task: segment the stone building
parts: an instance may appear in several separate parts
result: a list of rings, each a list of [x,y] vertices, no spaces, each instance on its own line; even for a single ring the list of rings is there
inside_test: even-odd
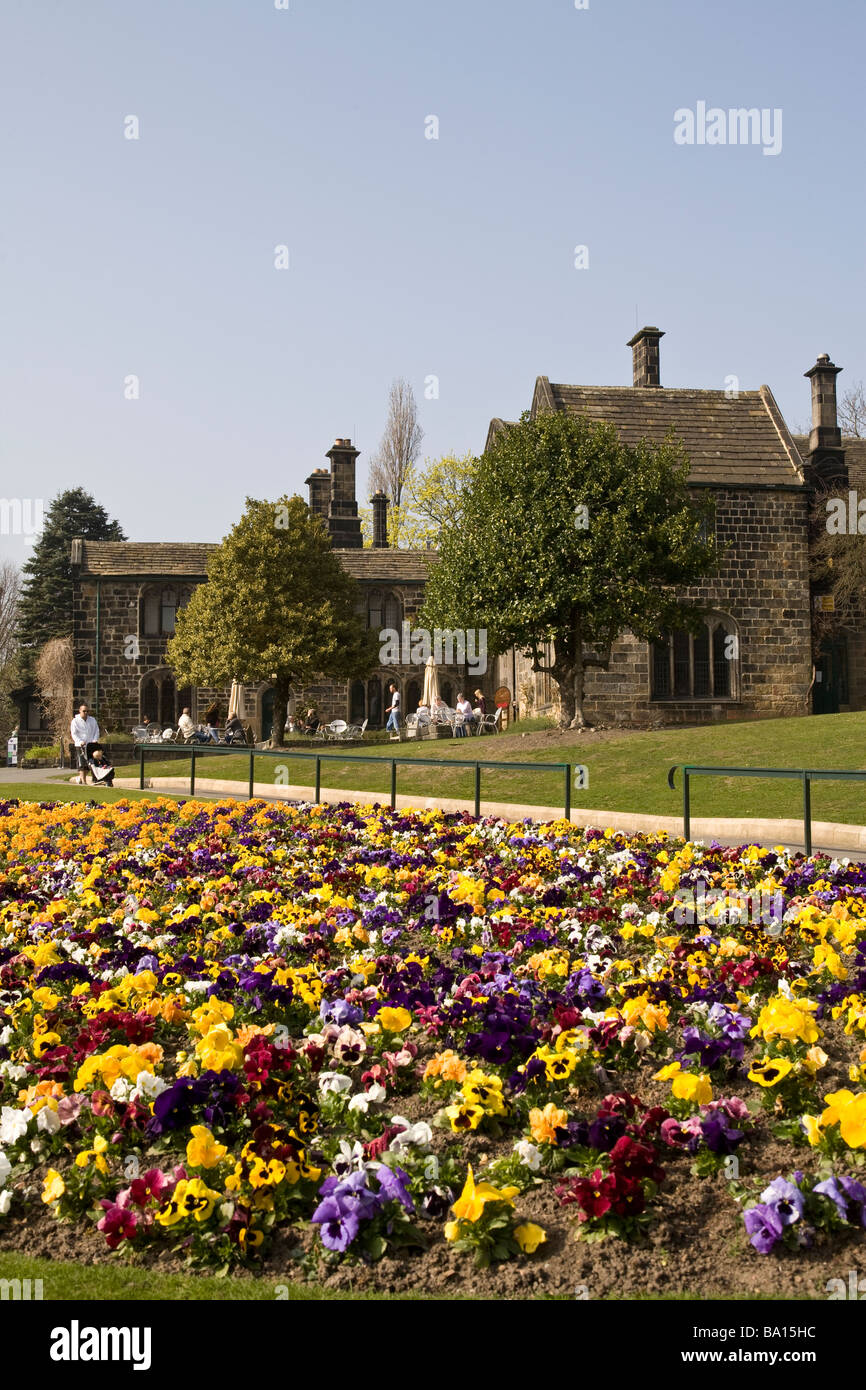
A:
[[[585,712],[595,722],[648,726],[732,720],[866,708],[866,619],[844,638],[813,651],[808,528],[809,499],[814,486],[828,480],[845,496],[850,486],[866,496],[866,441],[842,439],[837,425],[835,380],[839,370],[825,355],[807,372],[812,392],[812,430],[808,437],[792,436],[768,387],[740,392],[663,388],[660,379],[660,330],[646,326],[632,338],[633,386],[603,387],[556,384],[537,378],[530,412],[569,411],[612,423],[625,443],[660,442],[671,431],[682,439],[690,459],[689,484],[694,496],[712,492],[716,534],[723,551],[718,574],[683,593],[707,614],[699,635],[671,632],[652,645],[625,634],[612,647],[608,670],[587,670]],[[225,714],[229,689],[178,689],[164,654],[177,617],[196,585],[206,581],[210,544],[73,542],[75,675],[74,698],[94,704],[104,727],[131,727],[146,714],[163,725],[173,724],[185,704],[197,720],[215,697]],[[342,564],[359,583],[359,606],[371,629],[401,629],[418,612],[435,551],[394,550],[387,545],[387,497],[373,496],[373,546],[363,547],[355,484],[356,448],[339,438],[328,452],[329,467],[314,470],[307,480],[310,509],[323,519]],[[416,707],[424,671],[407,660],[350,682],[329,682],[296,693],[299,705],[315,700],[322,718],[383,725],[391,679],[402,691],[404,714]],[[492,663],[480,683],[490,698],[497,691],[518,705],[521,713],[555,714],[557,690],[549,675],[533,673],[526,655],[513,650]],[[247,691],[247,712],[259,740],[269,736],[274,691],[263,682]],[[452,704],[460,687],[479,683],[461,666],[440,667],[441,693]],[[508,423],[495,418],[487,442]]]
[[[206,581],[208,559],[215,546],[201,543],[94,542],[76,539],[72,544],[74,587],[75,704],[84,699],[96,709],[103,728],[128,729],[146,716],[164,726],[174,725],[186,705],[199,722],[214,699],[225,718],[229,688],[179,687],[166,661],[166,647],[175,627],[176,616],[189,600],[195,586]],[[338,439],[327,454],[331,468],[316,469],[307,480],[310,509],[322,518],[343,566],[359,584],[359,610],[374,631],[390,628],[400,632],[419,609],[434,551],[395,550],[387,545],[387,499],[381,492],[373,497],[373,545],[364,548],[355,489],[355,468],[358,452],[347,439]],[[384,724],[392,679],[401,691],[404,714],[419,704],[424,670],[408,661],[382,666],[372,674],[349,682],[327,682],[294,692],[298,708],[314,702],[323,721],[339,718],[377,728]],[[273,687],[266,682],[245,688],[247,717],[258,740],[269,738],[273,712]],[[454,699],[466,672],[460,665],[443,665],[438,675],[445,700]]]
[[[670,431],[683,440],[690,462],[689,486],[695,498],[709,489],[715,503],[717,540],[724,549],[717,576],[681,594],[707,611],[700,635],[674,631],[652,645],[625,634],[612,646],[608,670],[587,669],[585,712],[593,722],[647,726],[794,715],[866,708],[866,622],[847,638],[813,651],[809,567],[808,512],[812,486],[824,480],[842,492],[866,482],[866,441],[842,439],[837,423],[835,378],[840,370],[824,355],[806,373],[812,389],[812,429],[808,438],[791,435],[768,385],[754,391],[671,389],[660,386],[660,329],[645,326],[628,343],[633,352],[633,386],[606,387],[553,384],[544,376],[536,380],[530,415],[564,410],[614,424],[623,443],[661,442]],[[522,713],[553,714],[557,707],[556,687],[549,675],[532,672],[530,658],[511,652],[498,661],[493,678],[516,693]],[[494,418],[488,431],[488,444],[508,423]]]

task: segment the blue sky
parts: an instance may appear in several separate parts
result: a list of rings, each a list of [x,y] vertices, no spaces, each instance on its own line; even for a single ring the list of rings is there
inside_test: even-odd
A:
[[[722,388],[730,374],[747,390],[769,382],[792,426],[809,419],[809,385],[801,374],[826,350],[844,369],[839,389],[866,376],[860,321],[864,295],[861,64],[866,22],[854,0],[701,0],[591,0],[584,11],[568,0],[295,0],[284,11],[265,0],[6,0],[0,22],[2,160],[0,394],[3,495],[50,498],[66,486],[86,486],[136,540],[218,540],[236,520],[245,499],[298,491],[336,436],[351,435],[361,450],[358,491],[365,496],[366,460],[382,435],[391,380],[407,377],[418,398],[426,456],[481,449],[491,415],[513,418],[529,405],[535,376],[580,383],[631,384],[630,335],[645,322],[662,327],[662,384]],[[678,146],[673,139],[675,109],[710,106],[782,109],[784,141],[777,157],[755,146]],[[29,549],[20,538],[0,536],[0,553],[22,561]],[[274,246],[289,246],[289,270],[274,269]],[[124,399],[124,380],[139,377],[140,400]],[[589,269],[574,269],[577,244],[589,247]],[[424,399],[425,378],[439,377],[439,399]],[[128,115],[140,121],[140,139],[123,138]],[[425,139],[425,119],[438,117],[439,140]]]

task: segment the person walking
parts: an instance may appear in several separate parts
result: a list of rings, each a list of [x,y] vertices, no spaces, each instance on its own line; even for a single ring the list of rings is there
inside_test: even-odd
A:
[[[400,694],[395,684],[392,681],[389,686],[391,694],[391,703],[387,712],[388,716],[386,724],[386,731],[399,734]]]
[[[76,751],[79,772],[78,781],[80,785],[87,785],[87,774],[89,770],[93,749],[100,737],[100,731],[98,723],[94,716],[89,713],[87,703],[82,703],[79,707],[77,714],[73,716],[70,726],[71,738]]]

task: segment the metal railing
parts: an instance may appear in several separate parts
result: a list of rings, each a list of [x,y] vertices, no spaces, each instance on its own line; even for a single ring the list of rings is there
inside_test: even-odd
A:
[[[279,759],[283,764],[295,759],[315,763],[315,803],[321,802],[321,768],[323,763],[390,763],[390,807],[396,809],[398,764],[435,767],[441,770],[457,767],[474,769],[474,815],[480,816],[482,768],[509,771],[560,772],[564,775],[564,819],[571,819],[571,779],[572,765],[568,763],[540,763],[442,759],[367,755],[329,755],[285,749],[262,750],[253,748],[192,745],[187,749],[190,759],[190,796],[195,794],[196,763],[198,759],[224,756],[249,758],[248,799],[254,798],[254,776],[255,758]],[[145,760],[148,755],[164,758],[167,745],[143,744],[138,746],[139,770],[139,789],[145,790]],[[174,744],[175,754],[180,747]]]
[[[798,780],[802,783],[804,838],[805,852],[808,858],[812,851],[811,782],[819,780],[866,781],[866,771],[810,769],[784,769],[705,767],[689,765],[676,765],[670,768],[668,775],[668,786],[675,791],[675,774],[679,767],[683,773],[683,803],[684,839],[690,839],[691,812],[690,801],[690,779],[694,776],[718,776]]]

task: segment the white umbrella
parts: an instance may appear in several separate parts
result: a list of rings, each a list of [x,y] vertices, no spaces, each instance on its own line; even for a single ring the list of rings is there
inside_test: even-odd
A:
[[[241,720],[246,719],[245,704],[245,694],[243,685],[236,680],[233,680],[231,688],[228,711],[228,718],[237,717]]]
[[[439,696],[438,677],[436,665],[431,654],[426,663],[423,686],[422,703],[432,711]]]

